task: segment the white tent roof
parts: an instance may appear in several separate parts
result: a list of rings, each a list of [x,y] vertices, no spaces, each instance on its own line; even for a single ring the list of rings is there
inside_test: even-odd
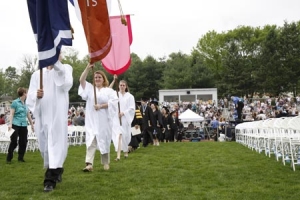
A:
[[[179,115],[179,120],[180,118],[182,122],[191,122],[200,121],[204,121],[204,118],[194,112],[189,109],[186,110],[186,111]]]

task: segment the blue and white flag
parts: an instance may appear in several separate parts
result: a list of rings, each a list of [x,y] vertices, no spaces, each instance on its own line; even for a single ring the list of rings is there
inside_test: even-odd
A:
[[[36,41],[37,41],[38,51],[39,67],[41,68],[46,67],[52,65],[58,61],[59,56],[62,45],[72,46],[72,34],[69,16],[68,7],[68,0],[27,0],[29,14],[32,27]]]

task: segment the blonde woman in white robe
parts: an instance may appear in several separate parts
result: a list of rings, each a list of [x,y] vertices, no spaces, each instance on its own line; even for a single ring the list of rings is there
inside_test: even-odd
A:
[[[128,147],[131,140],[131,124],[134,118],[135,110],[135,100],[133,96],[129,92],[128,84],[125,80],[121,80],[119,83],[119,90],[118,94],[119,100],[119,106],[120,108],[119,113],[119,117],[121,121],[121,128],[120,132],[113,130],[113,138],[112,138],[117,154],[117,158],[114,160],[119,161],[120,159],[120,152],[123,151],[124,153],[124,157],[127,158],[128,156]],[[120,124],[120,120],[118,123]]]
[[[110,88],[108,88],[109,83],[103,71],[96,71],[93,76],[95,84],[96,96],[96,104],[95,101],[94,92],[94,88],[92,84],[86,81],[86,78],[89,72],[93,68],[93,64],[88,64],[86,68],[83,72],[80,78],[80,84],[78,93],[86,103],[85,123],[86,135],[86,156],[85,161],[86,165],[83,171],[88,172],[93,171],[93,166],[96,149],[99,149],[101,154],[101,163],[104,167],[104,170],[108,170],[110,161],[110,147],[112,135],[113,120],[117,120],[117,106],[118,98],[116,92]]]
[[[67,155],[68,146],[67,129],[68,117],[69,97],[68,93],[73,84],[73,78],[72,74],[73,70],[71,66],[67,64],[63,64],[58,60],[54,65],[42,69],[43,77],[43,89],[40,89],[40,71],[34,72],[31,77],[30,84],[27,96],[26,103],[35,118],[34,128],[39,142],[39,149],[44,161],[44,167],[47,169],[45,174],[44,183],[44,191],[47,192],[52,191],[55,187],[57,182],[62,182],[63,165]]]

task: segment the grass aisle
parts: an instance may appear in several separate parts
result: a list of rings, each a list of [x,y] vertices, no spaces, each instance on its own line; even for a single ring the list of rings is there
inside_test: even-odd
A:
[[[58,184],[56,189],[50,193],[43,193],[43,176],[42,161],[39,152],[28,152],[25,156],[26,163],[18,163],[15,156],[11,165],[5,164],[6,155],[0,153],[0,174],[1,178],[0,199],[26,199],[30,200],[39,199],[59,199],[63,200],[74,199],[103,199],[107,200],[111,199],[122,200],[131,199],[135,200],[184,199],[192,200],[205,199],[253,199],[257,200],[264,199],[297,199],[300,195],[300,166],[294,173],[289,165],[284,166],[273,158],[268,158],[263,154],[259,154],[239,144],[232,142],[221,143],[215,142],[186,142],[182,143],[174,143],[162,144],[158,147],[152,146],[141,148],[130,154],[128,159],[121,158],[119,162],[114,161],[116,154],[112,149],[110,170],[105,172],[100,164],[100,155],[98,151],[95,157],[94,171],[90,173],[85,173],[81,171],[84,166],[85,152],[85,146],[70,146],[65,166],[65,172],[63,176],[63,182]]]

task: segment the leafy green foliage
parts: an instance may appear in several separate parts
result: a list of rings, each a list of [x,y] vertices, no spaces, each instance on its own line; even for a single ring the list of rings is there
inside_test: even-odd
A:
[[[256,92],[262,96],[266,93],[270,95],[279,95],[284,92],[293,92],[295,97],[300,90],[300,21],[291,23],[285,22],[282,28],[274,25],[268,25],[261,27],[240,26],[232,30],[226,32],[218,33],[213,30],[202,36],[192,50],[190,55],[179,52],[174,52],[166,57],[156,59],[152,56],[148,56],[143,60],[135,53],[131,53],[131,64],[129,69],[123,74],[118,77],[119,80],[123,79],[127,81],[129,85],[130,91],[138,101],[142,96],[151,97],[158,97],[158,90],[164,89],[205,88],[217,88],[219,96],[237,95],[240,96],[252,97]],[[33,68],[36,58],[25,57],[21,72],[17,72],[16,68],[12,66],[0,71],[0,96],[4,96],[8,95],[16,97],[16,89],[19,87],[28,87],[30,77],[33,72]],[[63,62],[69,64],[73,67],[73,74],[74,82],[70,94],[70,102],[82,102],[80,96],[78,96],[79,78],[89,61],[88,55],[82,59],[78,59],[78,52],[68,47],[65,52]],[[95,70],[105,70],[100,63],[95,63]],[[87,76],[87,81],[92,82],[92,72]],[[106,73],[109,80],[113,81],[113,75]],[[114,86],[115,90],[119,86]]]

